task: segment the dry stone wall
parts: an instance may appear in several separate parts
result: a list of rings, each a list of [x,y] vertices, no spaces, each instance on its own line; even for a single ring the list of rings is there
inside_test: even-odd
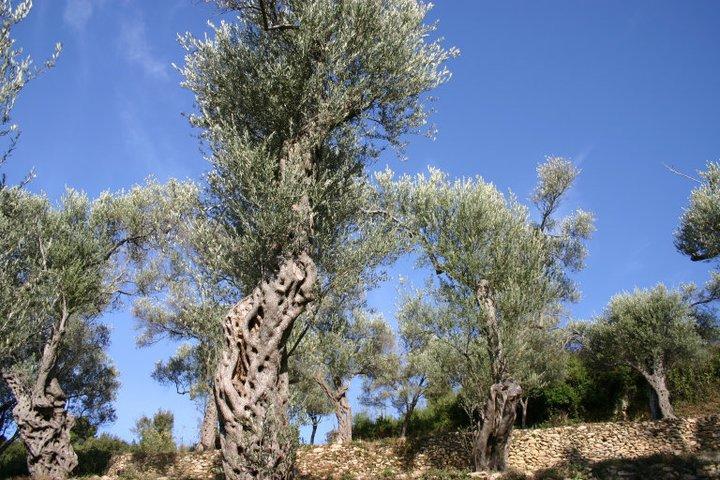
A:
[[[509,455],[509,465],[511,469],[530,476],[569,463],[595,464],[616,459],[638,459],[660,454],[675,456],[709,453],[717,458],[720,448],[720,415],[696,419],[667,420],[650,422],[599,423],[544,429],[514,430]],[[470,469],[470,436],[463,433],[451,433],[418,440],[390,440],[375,442],[355,442],[350,445],[303,446],[298,452],[297,467],[300,478],[310,480],[350,478],[360,480],[421,478],[425,472],[440,469]],[[206,480],[219,478],[219,453],[213,452],[198,454],[182,454],[166,469],[156,472],[155,478]],[[151,468],[134,466],[130,456],[120,456],[114,462],[106,478],[132,478],[126,473],[140,470],[150,479]],[[713,461],[706,468],[707,472],[700,476],[684,476],[665,466],[661,478],[720,478],[719,461]],[[620,469],[611,478],[635,478]]]
[[[552,467],[562,462],[579,460],[592,463],[618,458],[637,458],[660,454],[678,455],[703,451],[720,452],[720,416],[711,416],[698,419],[685,419],[642,422],[621,422],[586,424],[577,426],[528,430],[514,430],[511,447],[509,453],[509,464],[520,471],[531,472]]]

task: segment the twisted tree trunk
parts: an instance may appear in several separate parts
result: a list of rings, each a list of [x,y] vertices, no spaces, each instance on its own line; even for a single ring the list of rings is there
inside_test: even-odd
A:
[[[302,254],[283,261],[277,274],[263,281],[231,310],[224,323],[225,346],[215,379],[214,392],[217,405],[225,476],[229,480],[284,480],[292,477],[294,441],[287,417],[287,408],[289,399],[286,342],[296,319],[313,299],[313,292],[317,276],[315,264],[308,255]]]
[[[347,395],[347,387],[342,387],[338,395],[335,405],[335,413],[337,421],[337,434],[335,438],[335,443],[348,444],[352,442],[352,413],[350,404]]]
[[[488,355],[490,359],[492,384],[484,405],[478,416],[473,441],[473,458],[475,471],[492,470],[503,471],[506,467],[508,446],[517,413],[517,405],[522,395],[522,389],[516,381],[506,376],[507,368],[506,359],[502,341],[501,328],[498,319],[492,286],[487,280],[481,280],[475,295],[484,315],[483,332],[487,340]]]
[[[217,428],[218,418],[217,405],[214,398],[208,398],[205,406],[203,420],[200,432],[200,439],[197,450],[202,451],[215,450],[217,435]]]
[[[311,421],[311,426],[310,445],[314,445],[315,443],[315,438],[319,424],[320,420],[320,418],[316,416],[310,415]]]
[[[26,392],[20,383],[11,375],[6,374],[5,379],[16,397],[17,403],[13,413],[21,439],[27,451],[27,462],[30,475],[34,478],[46,480],[59,480],[66,479],[77,464],[77,457],[70,443],[70,431],[74,423],[74,418],[66,409],[66,397],[57,380],[53,378],[43,392],[38,395]]]
[[[62,297],[62,314],[43,350],[34,384],[28,389],[13,373],[4,373],[3,376],[17,402],[13,414],[21,439],[27,451],[27,460],[29,472],[33,478],[48,480],[61,480],[67,478],[77,464],[77,457],[70,442],[70,431],[75,422],[74,418],[66,409],[67,399],[56,378],[50,377],[57,360],[58,353],[70,316],[64,297]]]
[[[529,397],[524,397],[519,399],[519,401],[521,408],[521,424],[522,428],[526,428],[527,414],[527,410],[529,401]]]
[[[666,376],[664,363],[662,358],[658,358],[653,362],[652,369],[648,369],[641,365],[629,364],[642,374],[652,389],[650,396],[650,407],[652,419],[673,419],[677,418],[670,400],[670,394],[666,384]]]
[[[651,414],[654,419],[672,419],[677,418],[669,398],[670,394],[666,384],[665,376],[660,374],[653,374],[645,376],[652,389],[650,403],[651,401]]]
[[[334,412],[336,417],[337,427],[334,438],[334,443],[343,444],[349,444],[352,440],[352,410],[347,396],[348,386],[342,385],[336,388],[332,388],[320,375],[316,375],[315,379],[328,398],[332,403],[334,407]]]
[[[503,382],[495,384],[490,387],[490,394],[483,408],[473,436],[473,456],[475,471],[491,470],[502,471],[506,468],[509,441],[516,418],[517,404],[522,394],[522,390],[518,383],[511,379],[507,379]]]

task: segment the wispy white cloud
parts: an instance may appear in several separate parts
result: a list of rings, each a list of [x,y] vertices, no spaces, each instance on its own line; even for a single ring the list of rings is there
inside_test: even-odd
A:
[[[63,19],[66,24],[78,31],[83,31],[93,15],[96,9],[100,8],[104,4],[106,0],[67,0],[63,14]]]
[[[121,25],[120,39],[120,43],[119,47],[124,58],[130,63],[140,67],[147,76],[157,79],[164,80],[169,78],[168,67],[168,62],[157,57],[152,50],[148,39],[146,22],[140,17],[136,16],[124,20]]]

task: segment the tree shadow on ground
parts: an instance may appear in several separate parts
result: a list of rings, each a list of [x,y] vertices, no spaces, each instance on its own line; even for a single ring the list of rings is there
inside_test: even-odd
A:
[[[676,455],[664,454],[659,454],[634,458],[613,459],[597,462],[591,462],[586,459],[576,450],[570,450],[566,456],[567,460],[562,464],[551,468],[536,472],[531,478],[535,480],[560,480],[564,479],[611,480],[682,479],[691,480],[720,479],[720,454],[716,453],[693,454],[685,453]]]

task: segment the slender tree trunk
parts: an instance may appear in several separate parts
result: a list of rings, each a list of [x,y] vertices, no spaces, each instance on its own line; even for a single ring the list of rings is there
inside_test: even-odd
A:
[[[13,414],[21,439],[27,451],[27,460],[29,473],[33,478],[51,480],[64,480],[77,465],[77,458],[70,441],[70,431],[76,419],[66,410],[67,399],[56,378],[51,378],[51,373],[56,363],[58,353],[70,315],[63,297],[63,308],[61,317],[44,349],[38,366],[36,379],[30,390],[12,373],[3,373],[4,378],[17,402]]]
[[[315,438],[319,422],[318,420],[313,420],[312,423],[311,427],[312,427],[310,439],[310,444],[313,445],[315,444]]]
[[[529,402],[529,398],[527,397],[523,397],[525,398],[520,398],[519,401],[521,408],[521,427],[524,428],[526,427],[527,411],[528,404]]]
[[[411,418],[414,411],[420,398],[421,394],[421,390],[426,379],[422,378],[418,385],[418,390],[414,394],[407,406],[407,408],[403,420],[400,435],[400,439],[405,439],[407,435]]]
[[[493,470],[502,471],[506,468],[509,441],[515,421],[517,412],[517,404],[522,394],[522,390],[518,383],[511,379],[507,379],[503,382],[492,385],[490,389],[490,394],[484,406],[480,419],[477,423],[473,438],[473,456],[475,471]]]
[[[623,392],[620,397],[617,403],[614,413],[614,417],[623,421],[626,421],[628,418],[628,412],[627,412],[629,404],[627,392]]]
[[[214,398],[207,398],[200,434],[200,440],[197,449],[200,451],[211,451],[215,449],[217,436],[217,426],[218,420],[217,405]]]
[[[286,343],[296,319],[313,299],[317,275],[315,264],[308,255],[303,254],[284,260],[277,273],[261,282],[252,293],[232,308],[224,323],[225,345],[214,383],[215,400],[217,404],[225,477],[229,480],[285,480],[292,477],[294,439],[287,417],[287,408],[289,399]]]
[[[401,428],[400,437],[401,439],[405,439],[407,435],[411,413],[410,410],[406,411],[404,416]]]
[[[347,444],[352,441],[352,410],[347,396],[348,386],[344,385],[336,386],[340,383],[339,379],[335,381],[336,388],[331,387],[320,374],[316,374],[315,379],[328,398],[333,403],[337,426],[334,439],[334,443]]]

